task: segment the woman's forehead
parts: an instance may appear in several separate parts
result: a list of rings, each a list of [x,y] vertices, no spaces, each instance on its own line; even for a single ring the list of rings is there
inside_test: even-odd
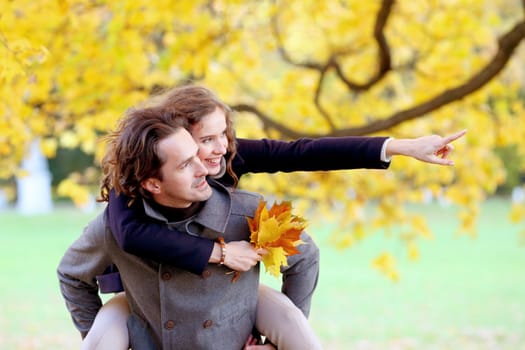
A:
[[[203,117],[198,123],[194,124],[191,128],[191,132],[195,137],[195,135],[216,134],[224,132],[227,126],[226,120],[226,116],[223,110],[219,108],[216,108],[215,111]]]

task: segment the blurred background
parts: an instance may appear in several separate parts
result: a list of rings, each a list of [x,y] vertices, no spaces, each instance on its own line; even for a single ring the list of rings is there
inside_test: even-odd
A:
[[[234,118],[237,137],[291,140],[303,137],[344,136],[386,136],[410,138],[437,133],[444,136],[467,128],[468,134],[454,143],[454,167],[440,167],[397,156],[388,170],[372,170],[244,175],[239,187],[261,193],[273,200],[292,200],[295,212],[305,217],[322,250],[322,273],[310,320],[328,349],[525,349],[525,253],[522,244],[525,239],[525,64],[525,0],[316,1],[168,0],[150,1],[24,1],[0,0],[0,289],[0,348],[5,349],[71,349],[79,346],[79,336],[69,318],[58,289],[55,269],[65,249],[81,232],[83,226],[105,208],[103,203],[96,203],[105,136],[125,111],[160,90],[193,81],[209,88],[236,111]],[[276,288],[279,281],[265,275]]]

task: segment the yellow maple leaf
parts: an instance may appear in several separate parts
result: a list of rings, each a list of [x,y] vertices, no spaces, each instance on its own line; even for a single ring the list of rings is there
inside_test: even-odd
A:
[[[287,266],[287,256],[295,255],[300,253],[296,246],[305,243],[300,240],[300,235],[306,226],[306,221],[302,218],[292,214],[292,207],[290,202],[275,203],[268,211],[266,205],[266,201],[260,201],[253,218],[246,217],[251,232],[250,241],[257,248],[265,248],[269,253],[263,257],[262,261],[266,268],[267,272],[275,276],[279,276],[281,266]]]
[[[262,261],[266,268],[266,271],[272,275],[279,276],[280,272],[280,266],[287,266],[287,257],[282,247],[273,247],[268,249],[269,253],[263,257]]]

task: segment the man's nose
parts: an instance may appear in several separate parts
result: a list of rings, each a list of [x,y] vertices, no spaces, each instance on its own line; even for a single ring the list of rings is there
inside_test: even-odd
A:
[[[202,162],[197,156],[195,159],[195,162],[196,176],[205,176],[208,174],[208,170],[207,169]]]

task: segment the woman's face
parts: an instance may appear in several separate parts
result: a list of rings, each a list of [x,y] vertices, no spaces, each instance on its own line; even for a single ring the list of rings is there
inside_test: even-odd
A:
[[[227,151],[228,141],[226,132],[227,128],[225,113],[220,108],[216,108],[215,111],[207,115],[199,122],[192,126],[190,131],[199,148],[198,157],[199,157],[211,176],[216,175],[221,171],[221,160]]]

